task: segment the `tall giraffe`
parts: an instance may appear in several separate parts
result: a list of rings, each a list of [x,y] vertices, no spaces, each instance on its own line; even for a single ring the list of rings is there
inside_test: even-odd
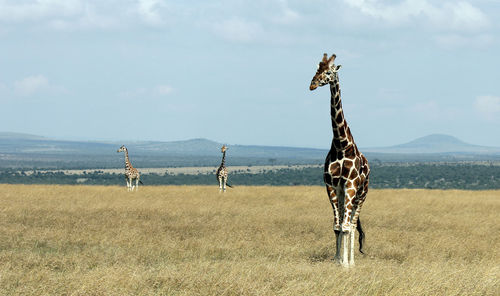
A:
[[[132,166],[129,159],[128,153],[128,149],[123,145],[117,150],[118,154],[120,152],[124,152],[125,154],[125,178],[127,183],[127,187],[128,191],[133,191],[135,187],[137,192],[138,189],[138,185],[139,183],[143,184],[140,180],[140,175],[137,169]],[[133,181],[135,178],[135,185],[133,185]]]
[[[356,227],[359,233],[359,251],[363,253],[362,248],[364,239],[364,235],[359,218],[359,213],[367,195],[370,171],[367,159],[358,149],[343,114],[338,74],[340,67],[334,64],[336,54],[329,57],[325,53],[311,82],[310,87],[311,92],[320,86],[330,84],[331,98],[331,115],[333,134],[331,148],[326,158],[324,168],[324,180],[328,196],[334,212],[334,222],[333,227],[336,238],[336,252],[335,259],[344,266],[354,266],[354,237]]]
[[[224,145],[221,147],[222,159],[221,164],[217,170],[216,174],[219,184],[219,190],[225,192],[226,190],[226,185],[231,188],[233,187],[231,185],[227,183],[228,175],[228,171],[225,165],[225,160],[226,152],[228,148],[228,147]]]

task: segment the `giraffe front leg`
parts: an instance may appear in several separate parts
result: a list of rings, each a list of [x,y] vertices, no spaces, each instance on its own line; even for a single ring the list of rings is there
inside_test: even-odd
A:
[[[349,182],[348,183],[349,187],[345,186],[348,188],[345,192],[344,207],[344,211],[342,227],[342,231],[345,232],[350,232],[351,228],[352,215],[353,205],[353,201],[356,195],[357,191],[351,184],[353,183]]]
[[[353,226],[350,231],[349,240],[349,260],[348,265],[351,267],[355,265],[354,260],[354,250],[355,232],[355,227]]]
[[[340,222],[339,207],[336,189],[330,186],[327,186],[327,192],[329,196],[329,199],[333,209],[334,217],[333,227],[334,231],[340,231],[341,229]]]
[[[218,177],[219,185],[219,192],[223,191],[222,190],[222,177]]]

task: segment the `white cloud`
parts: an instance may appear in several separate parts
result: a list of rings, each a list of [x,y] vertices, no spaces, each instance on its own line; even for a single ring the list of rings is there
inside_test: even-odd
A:
[[[489,121],[500,121],[500,97],[488,95],[484,96],[479,96],[475,99],[474,104],[475,109],[481,117]]]
[[[281,10],[278,15],[273,17],[272,20],[277,23],[282,24],[289,24],[294,23],[301,19],[301,17],[299,13],[289,7],[287,1],[285,0],[278,0],[280,7],[281,5]]]
[[[363,14],[372,18],[377,19],[389,24],[398,25],[408,23],[415,23],[419,25],[428,23],[436,28],[440,30],[444,28],[451,30],[477,30],[485,28],[489,26],[490,22],[485,14],[480,10],[466,1],[452,2],[440,2],[440,6],[433,4],[427,0],[406,0],[392,5],[383,3],[383,1],[375,0],[343,0],[346,4],[358,10]]]
[[[129,90],[118,94],[122,97],[129,98],[135,98],[140,97],[144,99],[145,98],[158,97],[167,96],[173,93],[174,89],[171,85],[163,84],[162,85],[158,85],[154,87],[148,88],[138,88],[133,90]]]
[[[41,91],[47,90],[49,87],[49,81],[45,76],[41,75],[34,76],[30,76],[18,81],[14,82],[14,88],[15,92],[23,96],[29,96]]]
[[[139,0],[138,3],[138,12],[141,18],[147,23],[151,25],[159,25],[163,24],[162,16],[161,15],[159,11],[159,9],[163,2],[160,0]]]
[[[79,14],[84,7],[81,0],[39,0],[35,1],[26,1],[19,3],[21,1],[0,1],[0,21],[13,22],[34,21],[47,18],[58,17],[70,17]]]

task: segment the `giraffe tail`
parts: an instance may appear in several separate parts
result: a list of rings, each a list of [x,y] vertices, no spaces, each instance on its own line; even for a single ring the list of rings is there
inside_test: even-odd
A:
[[[231,187],[229,188],[233,188],[233,186],[227,183],[226,182],[226,186]]]
[[[358,218],[357,224],[357,228],[359,235],[359,249],[360,253],[365,254],[363,251],[363,244],[365,240],[365,235],[363,230],[361,224],[359,217]]]
[[[142,181],[140,179],[139,182],[141,185],[144,185]]]

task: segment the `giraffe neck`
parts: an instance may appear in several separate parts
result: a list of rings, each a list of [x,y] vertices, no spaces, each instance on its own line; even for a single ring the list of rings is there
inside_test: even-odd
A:
[[[332,145],[332,149],[338,150],[344,150],[349,147],[354,143],[352,135],[345,119],[342,107],[340,85],[338,79],[330,82],[331,99],[331,115],[333,135]]]
[[[221,165],[221,167],[225,166],[225,157],[226,153],[224,150],[221,163],[220,167]]]
[[[125,150],[125,168],[127,171],[131,169],[132,167],[131,163],[130,163],[128,154],[128,150]]]

